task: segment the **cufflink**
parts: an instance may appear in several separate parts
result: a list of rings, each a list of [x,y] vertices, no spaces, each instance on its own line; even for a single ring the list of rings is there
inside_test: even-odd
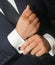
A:
[[[21,54],[24,52],[19,49],[22,47],[18,47],[18,51],[20,55]]]
[[[19,51],[21,47],[19,47],[18,49]]]

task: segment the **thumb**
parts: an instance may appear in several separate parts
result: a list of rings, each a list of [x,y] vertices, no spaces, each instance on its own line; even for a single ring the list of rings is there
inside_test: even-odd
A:
[[[30,9],[30,7],[31,6],[27,5],[26,10]]]

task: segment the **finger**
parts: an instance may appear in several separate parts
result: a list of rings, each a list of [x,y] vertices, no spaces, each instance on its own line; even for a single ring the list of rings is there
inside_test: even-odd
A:
[[[29,43],[31,44],[27,46],[23,52],[23,54],[27,54],[28,53],[34,48],[36,47],[34,46],[38,46],[37,45],[36,41],[31,42],[33,43]]]
[[[43,51],[42,49],[34,55],[39,56],[43,56],[41,55],[45,54],[45,51]]]
[[[38,44],[37,45],[31,52],[32,55],[34,55],[41,50],[40,49],[40,48]]]
[[[38,24],[39,20],[39,18],[37,16],[32,23],[34,26]]]
[[[26,18],[30,16],[32,13],[32,12],[29,5],[27,5],[26,9],[23,11],[22,16],[26,17]]]
[[[34,21],[33,20],[36,18],[36,14],[32,13],[29,17],[28,19],[30,20],[30,23]]]
[[[24,50],[28,45],[34,41],[34,38],[32,37],[27,40],[26,41],[21,47],[21,50]]]
[[[38,31],[40,27],[40,23],[36,24],[35,28],[36,26],[36,31]]]

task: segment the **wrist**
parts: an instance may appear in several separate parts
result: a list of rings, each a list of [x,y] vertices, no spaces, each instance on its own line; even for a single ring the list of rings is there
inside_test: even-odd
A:
[[[24,39],[26,39],[26,36],[24,34],[26,33],[24,33],[19,30],[17,29],[19,28],[15,28],[16,32]]]

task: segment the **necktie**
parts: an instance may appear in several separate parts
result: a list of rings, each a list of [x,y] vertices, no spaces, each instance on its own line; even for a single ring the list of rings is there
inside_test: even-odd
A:
[[[19,15],[10,3],[6,0],[0,0],[0,6],[1,8],[5,14],[5,15],[8,19],[8,21],[9,19],[11,23],[15,25],[16,25],[17,22],[20,15]]]
[[[14,0],[17,6],[18,10],[20,14],[21,15],[23,11],[26,7],[27,5],[26,0]]]

